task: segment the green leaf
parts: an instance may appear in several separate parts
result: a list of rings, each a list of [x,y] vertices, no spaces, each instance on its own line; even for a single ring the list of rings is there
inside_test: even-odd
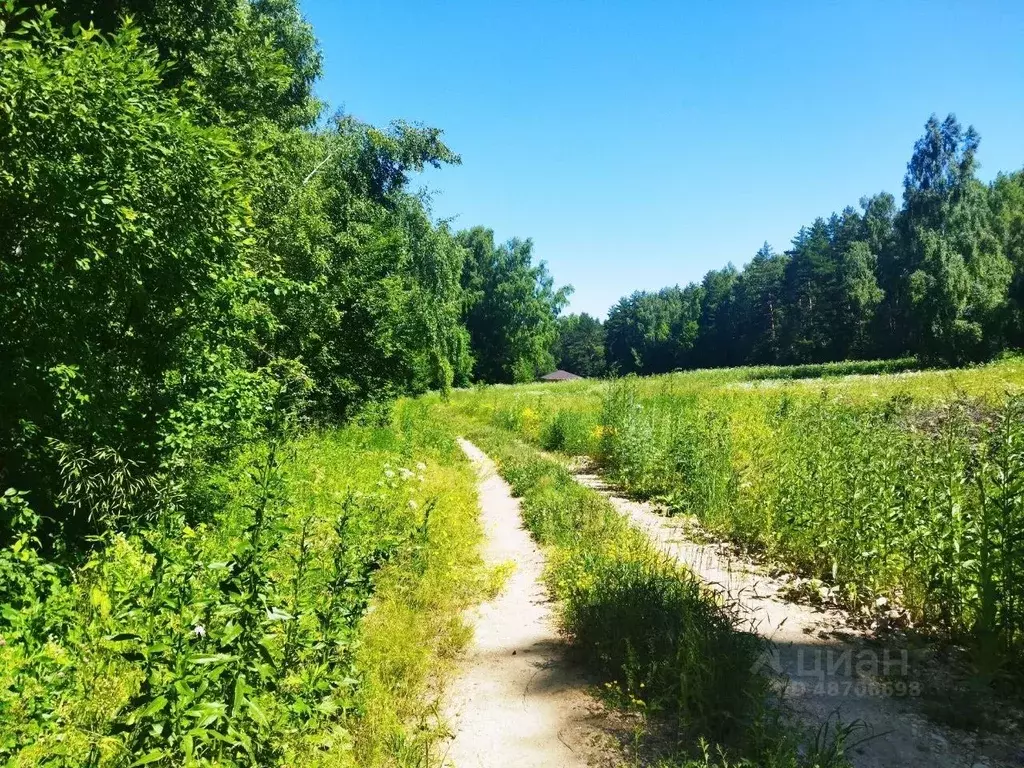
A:
[[[158,748],[152,750],[138,760],[131,764],[130,768],[134,768],[138,766],[148,765],[166,758],[168,754],[163,750]]]
[[[238,656],[222,653],[210,654],[195,655],[190,658],[190,662],[195,665],[206,665],[225,664],[237,660]]]
[[[136,712],[136,719],[143,719],[148,718],[162,710],[168,703],[168,699],[164,696],[158,696],[142,708]]]

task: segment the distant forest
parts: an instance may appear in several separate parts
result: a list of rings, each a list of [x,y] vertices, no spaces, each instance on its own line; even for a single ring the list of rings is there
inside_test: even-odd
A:
[[[917,357],[924,362],[958,364],[987,359],[1006,349],[1024,345],[1024,171],[1000,175],[988,186],[975,177],[979,134],[950,115],[944,121],[931,116],[907,166],[901,206],[888,192],[862,198],[857,209],[850,207],[801,228],[788,251],[777,253],[766,243],[741,271],[730,265],[708,272],[700,282],[622,297],[603,322],[586,314],[559,317],[558,366],[584,376],[637,373],[650,374],[682,369],[759,364],[798,364],[869,358]]]

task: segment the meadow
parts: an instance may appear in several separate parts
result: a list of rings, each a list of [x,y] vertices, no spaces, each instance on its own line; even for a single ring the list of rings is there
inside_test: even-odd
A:
[[[914,371],[901,364],[880,375],[876,363],[802,366],[796,379],[780,368],[735,368],[677,373],[653,377],[508,387],[498,386],[454,393],[451,406],[464,418],[493,426],[544,449],[589,458],[631,495],[659,500],[672,513],[693,514],[714,535],[728,538],[776,563],[818,580],[821,592],[870,617],[888,613],[936,637],[967,643],[990,680],[1020,672],[1024,637],[1024,361],[1013,357],[975,368]]]

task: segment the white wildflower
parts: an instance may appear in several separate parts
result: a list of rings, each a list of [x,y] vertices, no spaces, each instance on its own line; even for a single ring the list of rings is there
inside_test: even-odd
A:
[[[421,461],[416,463],[416,468],[421,471],[421,472],[426,470],[427,466],[424,462]]]
[[[196,624],[193,629],[193,634],[197,637],[205,637],[206,633],[205,627],[200,624]]]
[[[408,502],[409,507],[414,510],[418,508],[418,503],[414,500],[410,499]]]
[[[404,467],[399,469],[399,473],[404,481],[412,478],[414,473],[410,470]]]
[[[391,469],[386,469],[384,473],[387,478],[394,478],[395,474]]]

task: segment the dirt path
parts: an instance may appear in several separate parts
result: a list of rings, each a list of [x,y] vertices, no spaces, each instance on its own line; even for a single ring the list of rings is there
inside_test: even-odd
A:
[[[857,768],[900,766],[927,768],[969,768],[1012,764],[1004,761],[1011,747],[1000,740],[980,741],[977,736],[937,725],[924,717],[911,663],[901,650],[872,643],[866,633],[850,629],[847,616],[842,612],[793,603],[778,596],[785,582],[771,577],[755,563],[740,558],[720,544],[700,542],[688,534],[685,521],[658,514],[654,506],[617,496],[596,474],[577,473],[577,481],[606,495],[617,509],[648,534],[660,549],[682,562],[737,608],[740,618],[761,635],[773,641],[775,650],[760,660],[766,671],[774,671],[798,715],[815,727],[836,711],[844,723],[861,720],[868,728],[850,739],[874,736],[848,754]]]
[[[461,768],[512,766],[520,768],[574,768],[620,765],[621,759],[610,721],[602,705],[587,692],[588,682],[581,670],[566,659],[566,647],[553,622],[550,603],[542,581],[544,557],[521,523],[519,505],[487,456],[468,441],[459,440],[462,448],[478,471],[481,514],[486,536],[484,557],[489,566],[512,562],[516,565],[501,595],[476,609],[473,621],[476,635],[454,683],[445,714],[454,735],[448,746],[445,764]]]

